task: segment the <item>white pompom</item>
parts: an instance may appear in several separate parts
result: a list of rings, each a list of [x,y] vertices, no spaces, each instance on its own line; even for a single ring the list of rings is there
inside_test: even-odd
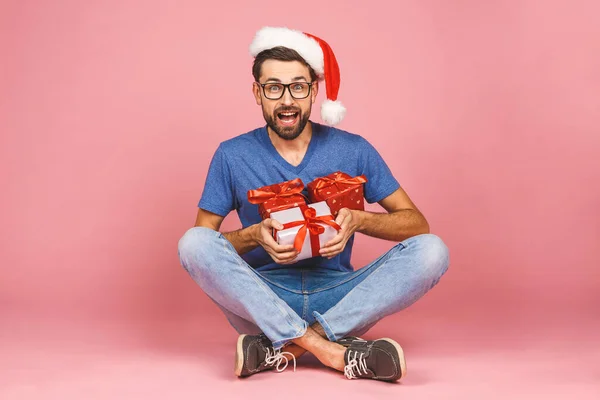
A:
[[[321,108],[321,116],[324,122],[330,125],[335,125],[342,121],[346,113],[346,109],[341,102],[327,99],[322,102]]]

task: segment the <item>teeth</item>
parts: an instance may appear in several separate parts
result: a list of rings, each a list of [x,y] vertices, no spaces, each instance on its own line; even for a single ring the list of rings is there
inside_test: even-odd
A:
[[[281,115],[288,116],[292,116],[296,113],[281,113]]]

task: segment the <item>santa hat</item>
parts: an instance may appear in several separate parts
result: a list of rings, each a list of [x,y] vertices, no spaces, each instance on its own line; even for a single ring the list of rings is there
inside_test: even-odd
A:
[[[257,32],[250,46],[250,53],[254,58],[262,51],[280,46],[292,49],[299,53],[315,72],[320,80],[325,80],[327,99],[321,104],[321,118],[330,125],[337,125],[344,117],[347,109],[337,100],[340,83],[340,73],[338,63],[330,46],[323,40],[313,35],[283,27],[264,27]]]

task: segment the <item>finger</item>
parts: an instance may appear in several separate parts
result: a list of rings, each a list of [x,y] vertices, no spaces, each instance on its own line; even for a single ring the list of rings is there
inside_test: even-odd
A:
[[[298,254],[298,252],[294,249],[295,250],[284,252],[273,252],[273,253],[278,259],[282,260],[291,259],[295,258]]]
[[[295,258],[288,260],[284,260],[280,262],[278,263],[282,265],[287,265],[292,264],[296,262],[296,258]]]
[[[297,257],[297,255],[295,254],[291,256],[289,256],[281,257],[275,254],[276,255],[272,255],[273,260],[277,263],[280,264],[288,264],[294,262],[294,261]]]
[[[340,226],[342,228],[341,231],[346,232],[351,223],[352,219],[351,217],[346,217]]]
[[[273,249],[279,253],[283,252],[290,251],[294,248],[293,244],[285,245],[280,245],[273,237],[273,233],[271,229],[279,230],[283,229],[283,225],[278,221],[274,219],[269,218],[264,220],[263,221],[263,230],[262,234],[265,245]]]
[[[345,247],[346,241],[342,241],[342,242],[327,248],[322,248],[321,256],[325,257],[329,257],[333,255],[336,255],[342,252]]]
[[[269,218],[265,220],[264,221],[264,226],[265,224],[268,229],[273,228],[277,230],[282,230],[283,228],[283,224],[282,224],[278,221],[275,219]]]
[[[293,244],[286,245],[282,245],[278,244],[275,240],[273,240],[273,244],[271,246],[274,252],[278,253],[278,254],[290,252],[294,252],[296,251]]]
[[[321,256],[326,258],[330,258],[342,252],[343,248],[343,246],[336,246],[336,247],[331,249],[330,251],[326,251],[325,253],[321,254]]]
[[[338,224],[340,224],[344,222],[349,222],[352,218],[353,215],[352,214],[351,210],[347,208],[343,208],[338,212],[338,216],[337,216],[340,221]]]
[[[345,209],[341,209],[338,213],[337,217],[335,221],[337,224],[341,226],[342,224],[346,219],[347,214],[345,211]]]
[[[325,255],[322,256],[323,258],[330,259],[334,258],[336,256],[342,252],[332,252],[334,253],[329,253]]]
[[[326,249],[326,250],[331,247],[336,245],[343,241],[345,235],[344,234],[343,230],[342,230],[335,236],[330,240],[323,245],[321,249],[321,250]]]
[[[280,253],[290,251],[294,248],[293,244],[285,245],[280,245],[273,237],[269,230],[264,230],[262,234],[263,237],[264,247],[273,249],[275,252]]]
[[[293,260],[280,260],[274,259],[275,263],[279,265],[286,265],[291,264],[295,261]]]
[[[277,258],[278,261],[283,261],[288,259],[292,259],[298,256],[298,250],[297,252],[293,245],[291,248],[284,251],[278,251],[275,249],[271,247],[266,247],[265,249],[269,255],[273,258]]]
[[[269,249],[275,254],[281,254],[289,252],[295,252],[295,249],[293,245],[280,245],[271,237],[265,239],[265,249]]]
[[[271,257],[275,263],[279,264],[283,262],[285,262],[276,254],[278,253],[269,253]]]

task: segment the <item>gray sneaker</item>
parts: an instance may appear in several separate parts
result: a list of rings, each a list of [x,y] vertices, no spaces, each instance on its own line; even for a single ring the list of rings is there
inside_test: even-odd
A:
[[[364,378],[394,382],[406,375],[406,364],[402,348],[398,343],[388,338],[373,341],[369,341],[358,339],[353,340],[346,349],[344,357],[345,363],[344,374],[349,379]]]
[[[294,356],[290,353],[274,349],[271,341],[264,334],[256,335],[249,335],[243,334],[238,337],[235,359],[235,375],[239,377],[246,377],[256,373],[275,368],[280,373],[288,367],[288,360],[285,356],[286,353],[292,357],[294,364],[294,372],[296,369],[296,361]]]

